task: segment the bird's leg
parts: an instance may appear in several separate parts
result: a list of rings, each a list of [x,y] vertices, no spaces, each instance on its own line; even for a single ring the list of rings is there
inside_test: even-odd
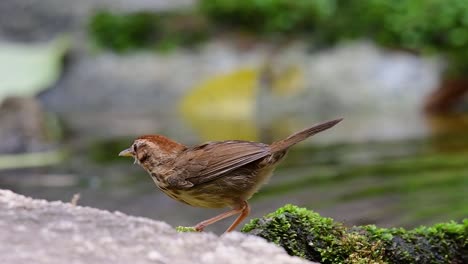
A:
[[[225,233],[233,231],[249,214],[250,212],[250,208],[249,204],[245,201],[244,200],[241,208],[241,212],[239,216],[237,218],[226,231]]]
[[[199,223],[194,227],[196,231],[203,231],[203,229],[209,225],[210,225],[221,220],[239,213],[241,213],[241,214],[231,226],[226,232],[229,232],[231,228],[234,229],[240,222],[243,219],[248,215],[248,211],[250,210],[248,204],[244,201],[240,207],[232,209],[233,210],[228,211],[209,219],[203,221]],[[247,213],[244,217],[243,215],[246,208],[248,208]]]
[[[243,210],[240,208],[238,209],[236,208],[221,214],[209,219],[203,221],[199,223],[194,227],[196,231],[203,231],[203,229],[209,225],[210,225],[221,220],[239,213]]]

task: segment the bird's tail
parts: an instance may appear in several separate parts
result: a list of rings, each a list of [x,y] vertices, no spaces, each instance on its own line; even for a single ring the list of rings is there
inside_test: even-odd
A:
[[[343,120],[342,118],[333,120],[317,124],[311,127],[295,133],[284,139],[273,143],[271,146],[272,151],[275,152],[285,150],[294,145],[306,139],[311,136],[320,132],[328,129],[334,126]]]

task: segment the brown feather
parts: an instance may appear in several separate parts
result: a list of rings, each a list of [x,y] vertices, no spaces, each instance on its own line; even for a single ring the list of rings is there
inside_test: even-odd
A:
[[[266,144],[244,141],[225,141],[221,142],[211,142],[190,148],[180,154],[174,166],[176,168],[184,168],[182,175],[186,180],[191,182],[195,185],[202,184],[214,180],[227,173],[271,154],[269,146]]]
[[[173,152],[176,150],[178,151],[186,148],[186,146],[161,135],[144,135],[139,137],[135,140],[144,139],[142,140],[147,140],[156,144],[157,144],[160,149],[165,152]]]
[[[280,141],[274,142],[271,146],[273,152],[276,152],[288,149],[290,147],[316,134],[323,131],[328,129],[334,126],[344,119],[340,118],[334,120],[321,123],[314,125],[311,127],[302,130],[291,135],[285,139]]]

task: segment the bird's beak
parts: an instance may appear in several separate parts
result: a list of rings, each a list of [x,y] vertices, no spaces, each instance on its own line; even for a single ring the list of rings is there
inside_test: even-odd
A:
[[[119,155],[120,156],[128,157],[132,157],[134,154],[132,149],[131,148],[127,148],[129,149],[126,149],[120,152]]]

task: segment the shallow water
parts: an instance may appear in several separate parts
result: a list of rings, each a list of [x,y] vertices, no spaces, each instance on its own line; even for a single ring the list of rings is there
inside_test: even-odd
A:
[[[309,141],[299,144],[291,150],[286,160],[279,166],[271,180],[251,201],[253,217],[259,217],[287,203],[303,206],[350,225],[359,224],[374,224],[387,227],[394,226],[413,227],[419,225],[451,220],[459,220],[468,216],[468,138],[463,131],[453,131],[442,136],[431,136],[415,139],[339,144],[335,143],[319,144]],[[119,158],[115,154],[132,142],[131,138],[117,138],[108,140],[70,145],[68,159],[59,166],[1,172],[1,187],[36,198],[67,201],[76,193],[81,193],[80,205],[89,206],[167,221],[173,226],[194,224],[223,211],[193,208],[172,200],[156,189],[149,176],[129,159]],[[209,228],[220,233],[230,224],[230,219]]]

